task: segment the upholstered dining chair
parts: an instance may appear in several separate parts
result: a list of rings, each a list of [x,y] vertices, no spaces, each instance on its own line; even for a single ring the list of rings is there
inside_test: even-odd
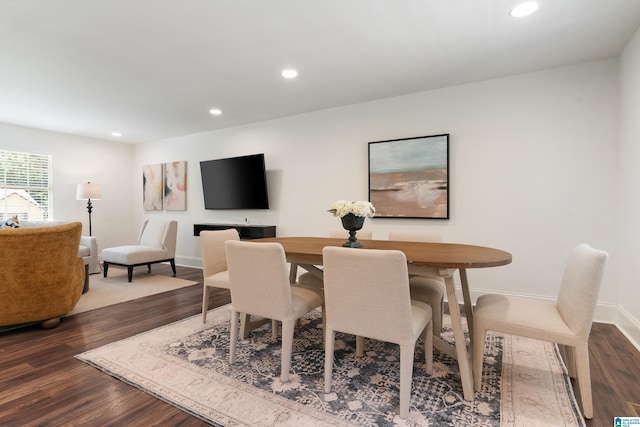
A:
[[[570,375],[576,377],[581,397],[583,414],[588,419],[593,418],[588,342],[600,287],[609,255],[604,251],[594,249],[586,244],[580,244],[572,249],[563,274],[557,299],[553,301],[536,300],[529,298],[490,294],[483,295],[478,298],[474,312],[473,353],[473,368],[475,389],[479,391],[481,386],[484,342],[487,331],[516,335],[555,343],[560,346]]]
[[[229,240],[239,240],[239,233],[235,228],[220,230],[202,230],[199,235],[204,280],[203,285],[202,317],[203,323],[206,323],[210,293],[210,288],[217,288],[230,289],[229,276],[227,266],[227,259],[226,255],[225,242]]]
[[[240,313],[250,314],[282,322],[281,381],[286,383],[289,379],[289,374],[295,321],[299,318],[324,304],[324,300],[322,290],[290,284],[284,249],[280,243],[262,243],[230,240],[226,242],[227,261],[231,291],[231,328],[229,361],[234,364],[238,335],[238,318]],[[274,321],[274,339],[277,335],[277,327]]]
[[[433,331],[435,336],[440,337],[441,333],[443,319],[445,286],[443,277],[442,279],[435,270],[432,275],[414,275],[410,276],[409,283],[411,298],[428,304],[432,307],[433,321]],[[392,231],[389,234],[389,240],[400,241],[437,242],[442,242],[442,237],[439,233],[425,232],[414,232]]]
[[[323,287],[322,279],[321,279],[309,272],[305,272],[300,275],[297,280],[301,285],[308,286]],[[345,238],[345,242],[349,238],[349,234],[348,230],[339,229],[329,231],[329,238]],[[358,230],[358,238],[368,240],[372,238],[372,230]]]
[[[104,277],[107,277],[108,269],[111,264],[127,267],[128,273],[128,282],[132,281],[133,268],[137,266],[147,265],[149,273],[151,270],[151,263],[169,262],[173,271],[174,277],[176,273],[175,258],[177,231],[177,221],[154,220],[145,220],[140,230],[137,244],[107,248],[103,249],[102,254],[104,269]]]
[[[401,418],[408,418],[415,346],[417,338],[424,336],[425,370],[431,374],[433,366],[433,337],[431,321],[432,308],[425,303],[410,299],[406,256],[400,251],[391,250],[357,249],[334,247],[324,247],[323,252],[325,304],[325,394],[331,391],[335,333],[342,332],[398,344],[400,348],[400,403],[399,414]]]

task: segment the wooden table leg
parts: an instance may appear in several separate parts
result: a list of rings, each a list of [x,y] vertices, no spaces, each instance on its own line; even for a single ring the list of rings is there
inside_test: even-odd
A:
[[[466,269],[459,269],[459,274],[460,274],[463,296],[465,314],[467,321],[467,325],[470,337],[473,337],[473,306],[471,301]]]
[[[445,276],[445,284],[447,296],[455,342],[455,347],[462,385],[463,393],[465,400],[472,401],[474,397],[473,379],[472,370],[471,355],[467,350],[466,342],[462,325],[458,302],[456,295],[454,281],[452,275]]]
[[[297,280],[297,269],[298,265],[297,264],[292,262],[291,264],[290,262],[290,268],[289,279],[290,283],[294,284]]]

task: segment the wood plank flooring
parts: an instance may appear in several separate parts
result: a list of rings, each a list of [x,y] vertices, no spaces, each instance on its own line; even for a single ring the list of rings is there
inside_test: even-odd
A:
[[[200,426],[206,423],[133,387],[113,378],[74,358],[76,354],[200,313],[202,293],[201,284],[79,314],[64,319],[55,330],[42,330],[38,325],[0,334],[0,426],[154,426]],[[633,416],[625,402],[640,402],[640,354],[613,325],[594,324],[590,342],[592,380],[595,418],[587,422],[588,427],[613,426],[613,416]],[[199,269],[177,267],[177,276],[202,283],[202,273]],[[225,304],[231,301],[227,290],[212,290],[210,308]],[[171,271],[168,265],[153,265],[152,273],[170,275]]]

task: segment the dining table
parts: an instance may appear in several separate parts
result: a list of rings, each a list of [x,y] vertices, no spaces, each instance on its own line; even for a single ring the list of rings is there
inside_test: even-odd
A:
[[[473,336],[473,310],[467,274],[467,269],[483,268],[503,266],[512,262],[512,256],[509,252],[488,247],[465,244],[382,240],[358,240],[363,246],[352,250],[366,250],[370,249],[389,250],[397,250],[403,252],[407,260],[408,274],[413,275],[439,275],[444,281],[454,339],[453,345],[439,337],[434,336],[434,347],[458,361],[464,399],[472,402],[474,397],[472,363],[473,342],[470,338],[468,345],[464,333],[462,318],[454,279],[455,271],[459,274],[462,293],[462,304],[466,319],[469,337]],[[290,281],[295,284],[298,265],[321,279],[323,261],[322,252],[324,247],[331,246],[342,247],[346,240],[337,238],[311,237],[276,237],[252,240],[252,242],[276,242],[282,245],[287,261],[291,264]]]

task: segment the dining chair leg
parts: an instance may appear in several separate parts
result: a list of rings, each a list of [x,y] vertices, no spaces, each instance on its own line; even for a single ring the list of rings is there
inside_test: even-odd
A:
[[[325,372],[324,379],[325,385],[324,389],[325,393],[329,393],[331,391],[332,371],[334,360],[334,347],[335,333],[333,330],[325,329]]]
[[[574,348],[575,356],[575,362],[578,386],[581,397],[584,418],[593,419],[593,413],[592,396],[589,361],[589,352],[587,343],[582,343]]]
[[[289,321],[282,321],[282,335],[281,344],[282,348],[281,353],[281,381],[284,383],[289,381],[289,374],[291,362],[291,358],[293,341],[293,336],[294,332],[295,320]]]
[[[559,349],[561,350],[561,354],[564,362],[567,369],[568,375],[572,378],[577,378],[575,352],[574,348],[570,346],[562,345],[558,345]]]
[[[235,362],[235,357],[236,347],[238,335],[238,321],[239,313],[235,311],[232,311],[231,316],[231,320],[229,354],[229,363],[231,364]]]
[[[362,336],[356,336],[356,356],[358,357],[362,357],[364,353],[364,337]]]
[[[424,339],[425,361],[425,372],[431,376],[433,372],[433,339],[434,333],[432,324],[433,320],[425,326],[425,330],[423,335]]]
[[[477,326],[480,326],[476,324],[474,330],[474,334],[472,338],[473,346],[473,360],[472,358],[473,366],[473,370],[474,388],[477,392],[481,390],[483,364],[486,330]]]
[[[413,367],[413,363],[415,348],[415,343],[407,345],[400,345],[400,403],[399,414],[400,418],[405,419],[408,417],[409,413]]]
[[[202,312],[202,319],[203,323],[206,323],[207,314],[208,310],[208,305],[210,294],[210,289],[207,285],[203,285],[203,291]]]

